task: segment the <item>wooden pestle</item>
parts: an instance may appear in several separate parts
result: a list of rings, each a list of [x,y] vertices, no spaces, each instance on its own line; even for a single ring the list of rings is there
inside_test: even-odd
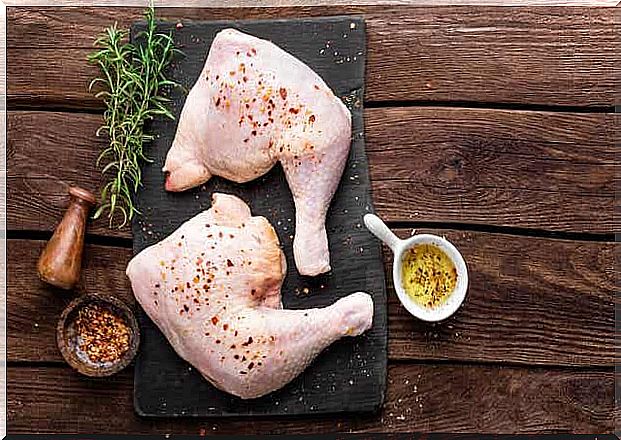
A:
[[[72,289],[79,281],[84,241],[85,230],[89,211],[96,201],[93,193],[78,187],[70,187],[69,192],[71,200],[62,220],[44,249],[38,262],[38,272],[41,279],[50,284],[65,289]]]

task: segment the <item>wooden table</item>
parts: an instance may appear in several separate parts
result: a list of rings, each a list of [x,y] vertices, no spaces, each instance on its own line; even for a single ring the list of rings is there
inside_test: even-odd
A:
[[[337,415],[329,417],[202,420],[154,420],[137,418],[132,407],[132,368],[104,381],[81,377],[63,363],[55,343],[55,326],[61,310],[73,295],[50,288],[37,279],[35,266],[39,253],[65,209],[67,185],[77,184],[96,191],[100,180],[94,161],[104,142],[93,135],[102,120],[102,104],[87,91],[87,83],[97,72],[85,62],[95,35],[115,20],[125,28],[142,14],[140,8],[8,8],[8,433],[44,432],[85,433],[285,433],[403,431],[485,432],[490,433],[613,432],[614,390],[615,267],[621,259],[613,232],[619,231],[617,190],[619,117],[613,113],[621,88],[621,22],[619,10],[610,8],[365,6],[234,9],[164,9],[158,14],[171,20],[292,17],[360,13],[368,20],[368,56],[365,101],[366,136],[375,207],[405,237],[415,228],[446,235],[461,249],[469,266],[471,281],[468,299],[461,311],[447,323],[431,326],[412,319],[396,300],[389,285],[389,350],[388,387],[385,405],[377,416]],[[90,225],[82,281],[77,291],[112,293],[135,305],[124,270],[131,255],[130,229],[109,230],[101,220]]]

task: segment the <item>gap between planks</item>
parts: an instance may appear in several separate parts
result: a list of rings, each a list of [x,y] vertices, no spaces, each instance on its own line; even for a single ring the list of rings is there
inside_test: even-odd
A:
[[[580,233],[509,227],[463,223],[429,222],[416,222],[386,221],[385,223],[392,229],[405,229],[415,230],[425,228],[425,229],[450,230],[466,232],[476,232],[506,235],[518,237],[545,238],[556,240],[568,240],[582,242],[614,243],[618,241],[616,234]],[[85,238],[85,243],[110,247],[133,248],[133,239],[128,229],[128,237],[122,236],[86,233]],[[18,240],[23,239],[43,241],[48,241],[52,235],[53,231],[37,230],[7,230],[6,239],[10,240],[14,239]]]
[[[611,373],[615,371],[615,366],[595,365],[566,365],[544,364],[528,364],[513,362],[501,362],[478,360],[448,359],[415,359],[389,358],[388,363],[392,366],[406,365],[429,366],[440,365],[444,366],[504,368],[558,372],[592,372]],[[42,361],[36,360],[8,360],[5,365],[9,368],[71,368],[63,359]],[[130,368],[133,368],[133,364],[130,364]]]
[[[463,109],[498,110],[533,112],[564,113],[582,113],[586,114],[595,113],[620,113],[615,106],[572,106],[537,104],[521,104],[505,102],[452,101],[435,101],[393,100],[391,101],[364,101],[362,106],[366,109],[395,108],[426,108],[430,107]],[[33,101],[28,104],[8,100],[7,111],[37,111],[41,112],[98,115],[103,115],[105,108],[74,107],[59,105],[48,105],[44,100],[40,102]]]

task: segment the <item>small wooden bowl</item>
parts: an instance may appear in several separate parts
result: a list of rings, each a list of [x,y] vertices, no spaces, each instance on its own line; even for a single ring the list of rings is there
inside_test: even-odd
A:
[[[57,344],[62,355],[69,365],[82,374],[92,377],[101,377],[113,375],[129,365],[137,353],[140,340],[140,333],[137,321],[131,309],[122,301],[109,295],[87,294],[73,300],[62,313],[57,326]],[[103,363],[92,362],[80,349],[78,345],[76,331],[74,324],[80,310],[89,305],[97,305],[123,319],[129,328],[130,337],[129,348],[119,359],[113,362]]]

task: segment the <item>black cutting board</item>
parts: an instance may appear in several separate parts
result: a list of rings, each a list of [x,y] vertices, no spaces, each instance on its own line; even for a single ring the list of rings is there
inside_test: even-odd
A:
[[[293,261],[294,203],[279,164],[263,177],[246,184],[236,184],[216,177],[198,188],[182,193],[167,193],[164,189],[163,163],[176,131],[176,124],[185,99],[185,92],[180,90],[169,91],[177,121],[154,120],[148,129],[157,137],[147,148],[147,154],[153,161],[143,167],[143,184],[137,196],[138,209],[144,214],[133,222],[134,253],[162,239],[195,214],[210,207],[211,194],[215,191],[237,195],[249,204],[253,215],[265,216],[276,229],[287,259],[288,269],[282,291],[285,308],[307,308],[325,306],[352,292],[365,291],[373,295],[375,310],[373,328],[360,337],[342,339],[328,348],[296,379],[282,389],[262,398],[245,401],[218,390],[201,377],[199,373],[177,355],[157,328],[143,312],[138,313],[143,338],[136,363],[134,386],[134,402],[137,413],[143,416],[299,415],[304,414],[375,411],[381,406],[385,393],[387,353],[387,321],[384,273],[380,245],[363,226],[363,214],[373,212],[367,160],[365,155],[362,98],[363,94],[365,58],[365,25],[361,18],[341,16],[296,20],[237,21],[162,23],[160,28],[171,31],[176,44],[183,53],[169,70],[169,76],[189,89],[195,82],[203,66],[213,39],[218,31],[231,27],[274,42],[306,63],[319,74],[353,112],[352,148],[340,185],[332,201],[327,221],[332,272],[313,278],[300,276]],[[136,23],[132,28],[132,37],[144,28],[144,23]]]

